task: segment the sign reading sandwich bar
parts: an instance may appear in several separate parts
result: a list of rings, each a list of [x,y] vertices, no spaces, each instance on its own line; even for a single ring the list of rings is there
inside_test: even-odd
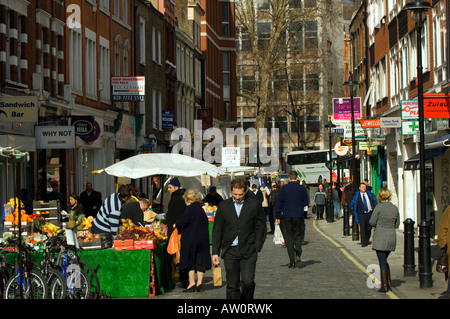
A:
[[[38,122],[38,109],[37,96],[0,96],[0,121],[17,122],[23,123],[28,122]]]
[[[36,149],[73,149],[75,146],[75,131],[73,126],[36,126],[35,131]]]

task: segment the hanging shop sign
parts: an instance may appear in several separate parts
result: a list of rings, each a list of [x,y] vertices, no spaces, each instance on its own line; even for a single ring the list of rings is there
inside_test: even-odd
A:
[[[401,103],[401,114],[402,120],[413,120],[418,119],[419,111],[418,105],[418,101],[416,100],[402,100]]]
[[[410,120],[408,121],[402,121],[402,135],[415,135],[419,130],[419,121],[416,121]]]
[[[341,142],[337,142],[334,146],[334,150],[336,154],[336,155],[341,156],[345,156],[349,151],[350,147],[345,145],[342,145]]]
[[[145,101],[145,76],[138,76],[136,77],[111,77],[112,93],[112,98],[113,102],[124,102]]]
[[[436,118],[440,119],[445,118],[447,119],[450,118],[450,93],[424,93],[424,118]]]
[[[35,126],[35,131],[36,149],[73,149],[75,146],[75,132],[73,126]]]
[[[238,147],[222,147],[222,167],[239,167],[240,165],[240,148]]]
[[[333,98],[333,116],[334,120],[338,120],[351,119],[351,111],[352,109],[351,98]],[[354,119],[361,119],[361,99],[358,97],[353,97],[353,107]]]
[[[367,135],[365,130],[364,129],[360,124],[355,124],[354,129],[355,135],[355,139],[356,141],[365,140],[367,139]],[[345,125],[344,132],[344,139],[352,139],[352,125]]]
[[[90,136],[94,135],[94,117],[92,116],[71,116],[71,125],[74,126],[75,134],[77,136]]]
[[[361,119],[360,122],[362,128],[376,128],[380,127],[380,119]]]
[[[174,113],[173,111],[165,110],[163,111],[162,112],[162,128],[165,129],[173,129],[173,125]]]
[[[394,128],[401,127],[401,118],[399,117],[383,117],[385,118],[380,118],[380,128]]]
[[[37,96],[0,96],[0,120],[7,122],[18,122],[22,123],[29,122],[38,122],[38,105]]]

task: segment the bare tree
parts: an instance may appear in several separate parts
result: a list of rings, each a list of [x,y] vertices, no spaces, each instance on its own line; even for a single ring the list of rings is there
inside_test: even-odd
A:
[[[255,127],[257,131],[267,125],[267,119],[273,116],[286,116],[289,138],[298,149],[309,148],[320,138],[320,133],[307,135],[303,123],[303,135],[300,129],[300,120],[305,118],[306,114],[315,114],[319,117],[323,117],[314,106],[318,105],[325,88],[319,88],[319,83],[324,83],[324,79],[316,78],[316,73],[323,77],[323,72],[318,72],[319,67],[333,73],[333,64],[325,65],[322,58],[328,54],[325,40],[318,37],[318,28],[332,28],[339,24],[336,18],[341,12],[336,10],[336,5],[340,1],[332,0],[306,0],[302,1],[284,0],[236,0],[236,24],[240,34],[238,50],[238,72],[241,76],[240,95],[255,107],[246,111],[255,114]],[[296,142],[291,131],[291,120],[294,124],[294,130],[297,137]]]

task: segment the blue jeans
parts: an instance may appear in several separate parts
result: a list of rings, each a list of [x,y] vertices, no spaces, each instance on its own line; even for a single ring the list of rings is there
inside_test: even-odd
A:
[[[336,214],[338,219],[340,218],[340,201],[333,201],[334,210],[334,214]]]
[[[389,266],[387,260],[388,257],[390,253],[390,251],[382,251],[376,250],[376,253],[379,261],[380,269],[381,270],[387,270]]]

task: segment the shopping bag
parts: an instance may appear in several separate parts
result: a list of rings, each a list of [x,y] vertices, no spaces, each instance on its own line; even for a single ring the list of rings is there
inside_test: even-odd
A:
[[[167,252],[171,255],[176,254],[180,249],[180,236],[182,235],[178,235],[178,232],[176,228],[175,228],[172,233],[169,239],[167,247]]]
[[[279,224],[275,225],[274,236],[273,241],[276,245],[279,244],[283,245],[284,244],[284,240]]]
[[[213,272],[213,282],[214,286],[222,286],[222,275],[221,268],[219,264],[213,264],[212,270]]]

